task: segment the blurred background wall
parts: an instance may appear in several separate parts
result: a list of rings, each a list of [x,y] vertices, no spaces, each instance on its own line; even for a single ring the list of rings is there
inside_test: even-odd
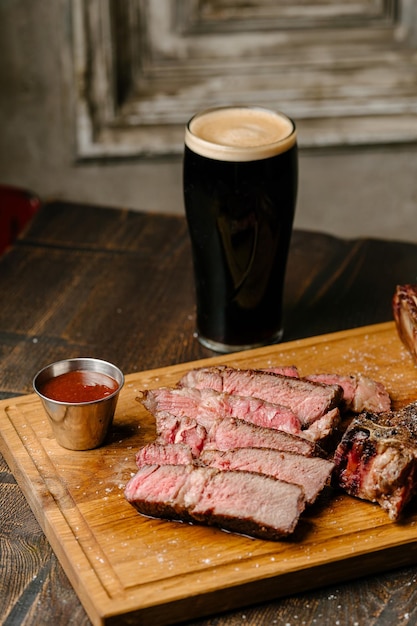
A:
[[[182,213],[181,168],[182,127],[191,113],[199,107],[231,101],[250,101],[284,110],[297,121],[300,141],[300,182],[296,226],[349,237],[365,235],[417,240],[417,54],[415,46],[416,9],[414,0],[346,2],[247,2],[244,14],[236,2],[193,2],[126,0],[115,2],[100,0],[0,0],[0,183],[30,188],[46,200],[57,199],[155,212]]]

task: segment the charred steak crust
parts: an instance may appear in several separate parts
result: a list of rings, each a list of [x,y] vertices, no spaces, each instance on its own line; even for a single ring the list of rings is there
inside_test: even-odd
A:
[[[341,488],[351,495],[380,504],[394,522],[399,518],[405,507],[415,494],[417,487],[417,403],[413,403],[398,411],[378,414],[366,412],[354,418],[344,434],[334,454],[335,468],[333,474],[333,484]]]

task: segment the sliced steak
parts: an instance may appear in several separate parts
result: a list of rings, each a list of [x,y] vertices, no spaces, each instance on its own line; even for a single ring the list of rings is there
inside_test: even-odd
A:
[[[417,491],[417,404],[413,403],[400,411],[381,414],[364,413],[354,418],[337,448],[334,456],[335,466],[333,477],[334,483],[353,496],[379,503],[392,520],[398,520],[404,508]]]
[[[162,445],[155,442],[152,442],[142,447],[136,454],[136,463],[139,468],[145,465],[170,465],[191,464],[195,461],[190,446],[183,444],[174,444],[176,443]]]
[[[189,465],[143,466],[128,483],[125,489],[125,498],[143,514],[156,517],[197,522],[217,526],[226,530],[269,540],[277,540],[292,533],[305,506],[304,492],[299,486],[281,481],[261,474],[239,471],[221,471],[208,467],[197,467]]]
[[[272,476],[290,483],[298,484],[304,489],[306,500],[310,504],[314,502],[329,480],[334,466],[332,461],[316,457],[307,457],[295,454],[264,448],[239,448],[225,451],[211,450],[202,450],[199,460],[206,465],[223,470],[239,470],[255,472]]]
[[[300,377],[298,369],[295,365],[290,366],[271,366],[266,368],[262,368],[261,372],[262,371],[293,377],[298,378]]]
[[[301,432],[301,436],[311,441],[319,443],[322,448],[325,444],[325,440],[330,441],[335,434],[340,439],[340,435],[338,432],[338,427],[340,426],[341,420],[340,412],[338,408],[334,408],[323,415],[323,416],[316,420]]]
[[[311,381],[334,385],[339,385],[343,390],[343,406],[344,410],[359,413],[366,411],[377,413],[389,411],[391,408],[391,399],[383,384],[361,374],[355,375],[348,375],[328,374],[324,374],[307,375],[306,379]]]
[[[236,418],[216,418],[211,415],[199,415],[196,419],[175,417],[167,413],[158,413],[156,417],[157,443],[183,443],[190,446],[194,456],[198,456],[203,448],[209,446],[221,450],[243,447],[267,447],[284,451],[293,452],[307,456],[321,456],[322,450],[315,443],[306,439],[292,435],[283,431],[257,426]]]
[[[199,415],[211,414],[215,417],[234,417],[260,426],[278,429],[294,434],[300,434],[301,428],[300,419],[288,408],[253,397],[236,395],[220,392],[207,388],[200,389],[189,387],[177,388],[164,387],[145,391],[138,399],[154,416],[159,412],[167,412],[178,417],[188,417],[197,419]]]
[[[244,370],[223,366],[225,367],[214,367],[198,368],[191,370],[180,379],[179,387],[210,388],[220,392],[245,396],[251,396],[288,407],[299,417],[303,425],[307,426],[340,403],[343,393],[342,387],[335,385],[327,385],[293,377],[284,376],[259,370]]]
[[[159,444],[154,442],[146,445],[137,452],[136,459],[138,467],[146,465],[176,465],[201,464],[223,470],[236,470],[256,472],[272,476],[278,479],[301,486],[305,492],[306,501],[311,505],[329,481],[334,464],[332,461],[316,457],[306,457],[298,454],[285,452],[268,448],[239,448],[223,451],[204,447],[198,459],[193,456],[190,448],[183,444]]]
[[[194,457],[198,457],[205,444],[209,438],[207,428],[200,424],[194,419],[186,417],[179,418],[168,413],[160,413],[155,416],[156,422],[156,430],[157,434],[156,443],[161,444],[184,444],[190,448]]]

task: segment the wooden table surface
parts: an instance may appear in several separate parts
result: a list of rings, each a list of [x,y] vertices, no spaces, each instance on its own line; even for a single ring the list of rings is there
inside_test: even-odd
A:
[[[44,206],[17,242],[0,258],[0,292],[3,296],[0,311],[0,399],[30,393],[33,374],[48,362],[81,355],[107,359],[117,364],[126,374],[214,355],[199,344],[194,337],[194,302],[189,241],[185,218],[52,202]],[[417,244],[373,239],[344,240],[321,233],[294,231],[287,273],[284,309],[285,341],[392,320],[391,300],[396,283],[417,282]],[[6,626],[55,624],[85,626],[91,623],[1,454],[0,459],[0,623]],[[417,565],[379,575],[355,580],[234,612],[213,617],[184,623],[196,626],[248,626],[336,624],[389,626],[416,623]]]

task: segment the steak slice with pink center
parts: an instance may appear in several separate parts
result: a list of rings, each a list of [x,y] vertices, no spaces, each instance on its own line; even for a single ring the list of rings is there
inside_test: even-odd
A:
[[[153,442],[142,447],[136,454],[136,463],[139,468],[145,465],[170,465],[191,464],[194,462],[195,458],[192,453],[191,447],[185,444],[178,443],[164,444],[163,445]]]
[[[140,449],[136,456],[136,462],[139,468],[145,465],[174,465],[201,464],[225,471],[232,470],[249,471],[268,475],[283,481],[299,485],[304,489],[306,500],[309,504],[313,503],[329,481],[334,465],[332,461],[317,457],[307,457],[297,454],[266,448],[237,448],[224,451],[208,448],[203,449],[198,459],[193,456],[189,447],[183,444],[160,444],[152,442]]]
[[[299,435],[301,431],[301,421],[290,409],[255,397],[235,395],[221,392],[206,388],[200,389],[188,387],[178,388],[162,387],[160,388],[143,391],[138,400],[154,415],[162,411],[180,417],[196,418],[200,415],[211,414],[216,417],[234,417],[260,426],[278,429],[294,434]]]
[[[242,396],[251,396],[288,407],[298,416],[303,426],[307,426],[341,403],[343,392],[342,388],[337,385],[327,385],[293,377],[289,377],[259,370],[243,370],[224,366],[192,369],[183,376],[179,383],[179,387],[211,388],[223,393],[236,394]]]
[[[197,467],[189,465],[143,466],[125,486],[125,497],[141,513],[148,516],[159,517],[175,520],[193,521],[222,528],[226,530],[269,540],[278,540],[290,534],[294,531],[305,505],[304,491],[298,486],[281,481],[271,477],[255,473],[240,471],[221,471],[208,467]]]
[[[290,366],[271,366],[266,368],[262,368],[261,371],[263,371],[282,375],[287,376],[295,377],[299,378],[300,377],[298,369],[294,364]]]
[[[299,485],[304,489],[307,502],[312,504],[329,481],[334,465],[332,461],[316,457],[307,457],[295,454],[264,448],[240,448],[226,451],[210,450],[203,450],[200,456],[200,461],[209,466],[224,470],[239,470],[255,472],[272,476],[278,479]]]
[[[391,399],[383,384],[361,374],[355,375],[347,375],[329,374],[323,373],[323,374],[308,375],[305,379],[326,384],[336,384],[341,386],[343,390],[343,408],[354,413],[360,413],[364,411],[368,411],[376,413],[385,412],[391,410]]]
[[[185,417],[180,418],[161,412],[156,415],[157,443],[183,443],[190,446],[194,456],[198,456],[203,448],[209,445],[220,450],[242,447],[267,447],[309,456],[320,456],[323,452],[315,443],[304,438],[295,436],[283,431],[257,426],[236,418],[217,418],[209,414],[199,416],[195,419]]]

